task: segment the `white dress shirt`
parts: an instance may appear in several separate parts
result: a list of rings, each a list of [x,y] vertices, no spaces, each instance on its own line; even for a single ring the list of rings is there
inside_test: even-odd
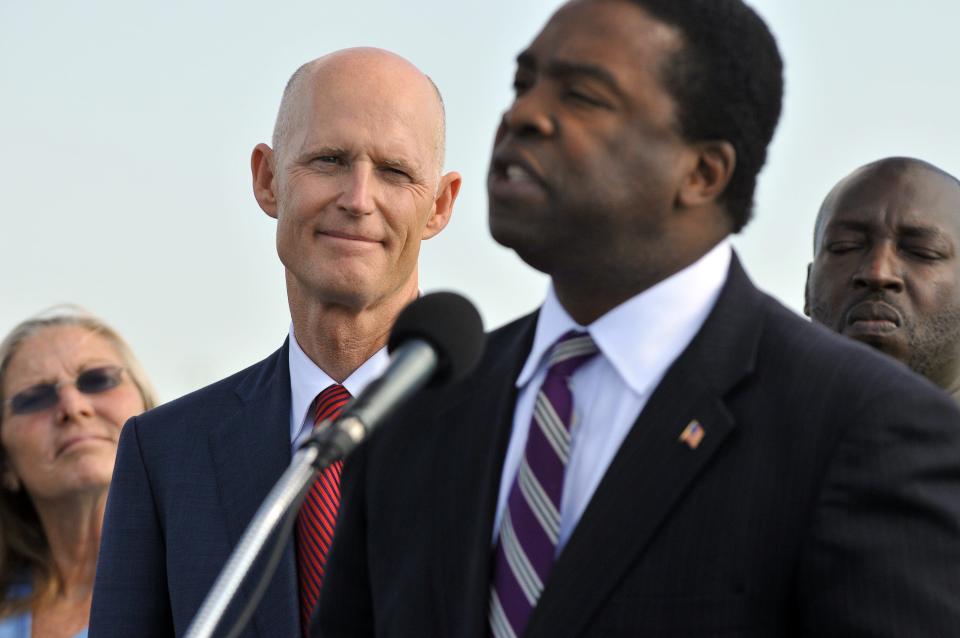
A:
[[[701,327],[715,304],[727,276],[732,251],[728,241],[724,240],[695,263],[614,308],[586,327],[578,325],[560,304],[551,285],[540,311],[532,348],[516,382],[518,393],[511,435],[502,472],[493,536],[496,541],[508,496],[524,451],[536,395],[546,376],[547,352],[562,335],[571,330],[587,331],[600,349],[598,355],[580,367],[569,379],[574,401],[571,451],[564,478],[558,551],[566,544],[622,442],[671,364],[684,351]]]
[[[291,440],[291,451],[293,455],[314,428],[314,418],[309,408],[321,391],[336,382],[313,362],[303,351],[297,340],[292,323],[289,330],[289,364],[291,388],[290,434]],[[355,397],[371,382],[383,374],[389,363],[389,357],[386,346],[368,359],[341,384]]]

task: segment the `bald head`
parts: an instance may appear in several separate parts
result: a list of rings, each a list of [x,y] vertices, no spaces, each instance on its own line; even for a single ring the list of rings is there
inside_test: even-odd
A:
[[[380,345],[398,311],[417,295],[419,245],[443,231],[450,219],[462,179],[456,171],[442,173],[443,131],[443,106],[433,83],[407,60],[381,49],[345,49],[310,62],[298,69],[286,86],[276,125],[273,147],[258,143],[250,156],[254,195],[263,212],[277,221],[277,251],[286,271],[288,296],[298,336],[316,329],[315,317],[339,309],[352,330],[362,324],[376,333],[363,343]],[[340,357],[313,353],[340,369]],[[350,373],[362,358],[342,368]],[[327,352],[342,354],[342,343]],[[317,343],[330,338],[316,333]]]
[[[942,169],[923,160],[907,157],[887,157],[862,166],[836,184],[823,201],[815,223],[814,236],[814,255],[819,252],[825,226],[835,209],[851,191],[864,188],[869,189],[876,184],[892,185],[897,184],[900,191],[907,189],[916,190],[919,183],[935,186],[931,189],[923,189],[930,193],[955,194],[955,201],[960,195],[960,180]],[[960,222],[960,210],[956,210],[957,218]]]
[[[274,129],[272,143],[276,153],[283,154],[295,133],[310,122],[313,99],[318,92],[342,92],[361,96],[372,101],[381,101],[400,115],[404,112],[413,112],[420,124],[428,128],[433,139],[433,151],[437,174],[441,171],[444,162],[445,136],[445,111],[441,94],[432,80],[404,58],[391,52],[375,48],[351,48],[334,52],[306,63],[297,69],[289,79],[283,94]]]

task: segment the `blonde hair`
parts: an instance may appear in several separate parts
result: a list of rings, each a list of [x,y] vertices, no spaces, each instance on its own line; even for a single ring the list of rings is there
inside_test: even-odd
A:
[[[30,497],[24,489],[12,491],[3,486],[0,490],[0,618],[29,609],[35,601],[57,594],[63,585],[52,561],[45,533]],[[120,358],[127,373],[139,392],[145,408],[150,409],[157,404],[156,395],[143,369],[125,340],[105,322],[77,306],[61,305],[45,311],[16,325],[0,343],[0,407],[5,403],[4,388],[8,368],[11,360],[25,341],[46,329],[63,326],[78,326],[104,337],[113,347]],[[28,597],[9,600],[10,588],[25,575],[32,578],[32,592]],[[5,469],[7,462],[5,451],[0,443],[0,470]],[[0,409],[0,430],[3,426],[4,411]]]

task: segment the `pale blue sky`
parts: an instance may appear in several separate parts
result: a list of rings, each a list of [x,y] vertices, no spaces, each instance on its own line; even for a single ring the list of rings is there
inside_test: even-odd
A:
[[[486,228],[485,171],[494,128],[509,99],[514,59],[560,3],[546,0],[389,3],[365,0],[347,3],[301,2],[171,2],[3,0],[0,4],[0,106],[2,217],[0,232],[0,334],[27,316],[58,302],[78,302],[104,317],[127,336],[167,400],[260,360],[282,343],[289,321],[282,272],[274,247],[274,222],[262,213],[251,195],[248,164],[251,147],[269,138],[280,94],[289,74],[303,61],[342,47],[373,44],[403,54],[432,76],[445,95],[448,113],[448,167],[464,174],[464,185],[451,226],[423,248],[422,285],[425,290],[456,289],[474,299],[490,328],[533,308],[543,296],[545,280],[489,238]],[[959,5],[951,0],[759,0],[753,3],[778,37],[786,64],[785,112],[759,185],[756,218],[735,243],[755,282],[798,311],[815,212],[830,185],[857,166],[885,155],[916,155],[960,175],[960,89],[957,82]]]

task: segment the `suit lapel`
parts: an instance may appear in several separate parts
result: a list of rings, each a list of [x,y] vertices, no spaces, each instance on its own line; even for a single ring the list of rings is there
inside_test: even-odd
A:
[[[289,414],[291,401],[287,343],[283,347],[251,371],[238,387],[237,393],[244,405],[235,415],[212,427],[209,442],[231,545],[235,547],[262,501],[290,462]],[[292,545],[289,541],[285,553],[270,584],[253,617],[253,622],[260,636],[299,635],[298,597]],[[259,572],[259,561],[250,579],[244,584],[242,598],[248,599]]]
[[[658,529],[736,427],[722,400],[726,391],[752,370],[762,321],[759,295],[734,257],[724,289],[702,329],[666,374],[625,439],[553,569],[525,634],[529,638],[561,635],[575,636],[581,633],[655,535]],[[680,440],[682,433],[694,419],[705,433],[701,441]]]
[[[438,415],[437,426],[443,434],[439,441],[434,483],[438,486],[437,519],[432,528],[438,553],[434,566],[434,580],[441,603],[437,607],[442,635],[480,638],[486,635],[486,619],[489,594],[491,541],[503,460],[510,434],[516,397],[515,381],[529,351],[536,321],[536,314],[519,321],[513,334],[492,353],[488,347],[484,362],[477,368],[482,371],[469,380],[471,387],[461,400]],[[448,477],[460,477],[452,482]]]

